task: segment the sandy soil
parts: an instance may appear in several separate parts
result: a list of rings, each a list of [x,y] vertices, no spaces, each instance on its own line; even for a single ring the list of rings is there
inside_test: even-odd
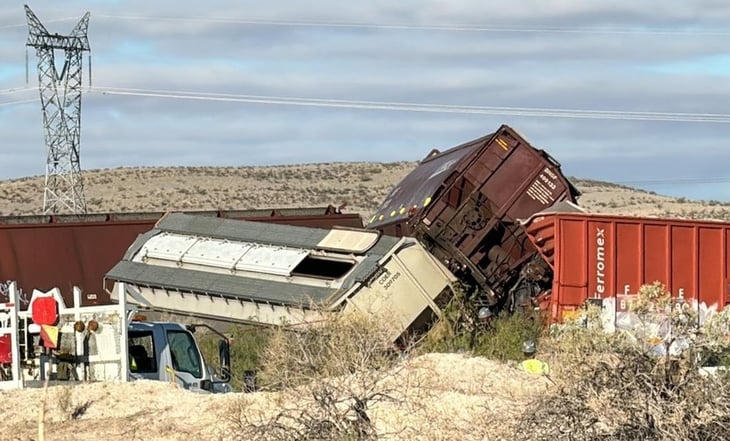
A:
[[[2,439],[7,440],[38,440],[38,414],[45,393],[46,397],[45,435],[47,440],[68,441],[91,440],[239,440],[239,428],[244,414],[249,418],[269,418],[283,406],[297,406],[290,391],[205,395],[182,390],[169,383],[144,381],[130,383],[101,383],[73,386],[52,386],[45,392],[41,388],[0,392],[0,400],[4,405]],[[380,403],[368,410],[381,439],[404,440],[446,440],[450,439],[475,440],[498,439],[509,432],[527,403],[550,388],[548,380],[526,374],[511,366],[481,358],[458,354],[428,354],[404,362],[404,369],[385,377],[383,387],[388,389],[394,400]],[[79,408],[84,409],[76,418],[70,415]]]

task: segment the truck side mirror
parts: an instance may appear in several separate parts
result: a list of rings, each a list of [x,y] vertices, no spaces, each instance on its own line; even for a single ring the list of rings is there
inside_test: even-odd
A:
[[[219,352],[219,358],[221,369],[221,379],[226,382],[230,381],[231,377],[231,370],[230,347],[230,343],[228,339],[220,339],[218,348]]]
[[[203,390],[210,392],[213,392],[213,382],[210,380],[202,380],[200,383],[200,389]]]

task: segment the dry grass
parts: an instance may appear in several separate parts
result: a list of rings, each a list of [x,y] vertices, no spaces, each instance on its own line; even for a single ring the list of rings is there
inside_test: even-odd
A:
[[[127,212],[208,209],[236,209],[305,207],[347,204],[347,212],[366,213],[375,209],[383,200],[393,185],[412,169],[413,163],[400,162],[396,163],[339,163],[262,167],[186,167],[164,168],[125,168],[85,171],[83,175],[87,205],[89,212]],[[43,176],[0,182],[0,215],[18,215],[39,214],[42,206]]]
[[[378,392],[386,392],[393,398],[369,402],[368,414],[380,439],[397,440],[491,440],[506,439],[528,404],[552,387],[545,379],[528,375],[509,365],[466,354],[429,354],[397,362],[381,376],[364,377]],[[287,408],[290,415],[298,416],[297,410],[308,410],[310,416],[321,417],[320,411],[305,406],[315,400],[313,396],[306,397],[291,389],[269,392],[204,395],[186,391],[165,382],[139,381],[131,383],[95,383],[75,386],[72,393],[74,399],[83,397],[87,410],[76,418],[69,419],[56,399],[49,400],[45,431],[47,440],[74,441],[81,439],[102,439],[110,441],[153,440],[187,440],[220,441],[241,439],[258,425],[269,423]],[[0,398],[6,405],[3,412],[4,439],[23,441],[37,438],[37,412],[43,392],[41,388],[0,392]],[[335,389],[347,393],[360,390],[340,382]],[[49,395],[55,398],[57,386],[51,386]],[[282,439],[274,436],[262,439]]]
[[[417,165],[413,162],[391,163],[335,163],[258,167],[179,167],[157,168],[123,168],[85,171],[83,175],[89,212],[130,212],[201,209],[239,209],[318,206],[347,204],[347,212],[360,213],[367,219],[377,208],[394,185]],[[590,212],[653,216],[665,216],[701,219],[730,220],[730,204],[716,201],[688,201],[683,198],[668,197],[613,184],[586,179],[572,179],[583,193],[579,203]],[[18,215],[39,214],[42,206],[43,176],[0,181],[0,215]]]

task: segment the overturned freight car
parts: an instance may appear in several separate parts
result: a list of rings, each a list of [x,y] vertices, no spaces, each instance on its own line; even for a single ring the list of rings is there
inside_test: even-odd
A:
[[[544,151],[537,149],[510,127],[503,124],[496,132],[442,152],[434,150],[408,175],[396,185],[366,227],[396,236],[415,236],[435,256],[460,278],[475,283],[483,294],[478,300],[490,306],[514,308],[530,304],[533,297],[550,285],[550,275],[543,272],[543,267],[529,264],[538,253],[527,237],[519,221],[560,201],[575,202],[580,193],[561,172],[560,164]]]
[[[73,287],[78,287],[83,291],[82,302],[83,306],[109,304],[109,296],[103,289],[103,279],[106,272],[119,261],[137,236],[149,230],[163,216],[164,212],[142,212],[138,213],[100,213],[81,216],[73,215],[13,216],[0,217],[0,281],[13,280],[24,293],[29,294],[35,289],[46,291],[56,287],[61,290],[67,303],[72,304],[71,292]],[[362,227],[362,218],[357,214],[344,213],[332,206],[325,207],[203,211],[189,212],[201,217],[230,218],[311,227],[330,228],[334,226]],[[0,290],[0,302],[6,300]],[[27,308],[27,299],[23,306]]]
[[[127,301],[140,307],[205,318],[257,325],[280,325],[295,326],[318,321],[329,311],[357,310],[377,316],[390,326],[391,337],[395,343],[403,335],[419,334],[429,329],[433,321],[440,316],[442,306],[451,299],[454,276],[413,238],[397,238],[362,229],[342,228],[320,229],[211,218],[172,213],[159,221],[154,228],[137,239],[120,262],[107,273],[107,286],[111,290],[115,283],[124,282]]]

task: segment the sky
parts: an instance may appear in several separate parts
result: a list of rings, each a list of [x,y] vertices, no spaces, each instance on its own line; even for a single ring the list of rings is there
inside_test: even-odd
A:
[[[435,148],[444,150],[509,125],[560,162],[566,175],[622,183],[672,196],[730,201],[730,46],[730,3],[725,0],[594,0],[447,0],[340,2],[217,0],[198,2],[118,0],[36,0],[28,4],[50,32],[67,35],[86,11],[90,12],[91,70],[85,54],[81,136],[81,168],[86,170],[138,166],[235,166],[356,161],[416,161]],[[46,155],[34,48],[28,48],[29,80],[26,84],[26,23],[23,3],[5,0],[0,5],[0,179],[44,175]]]

